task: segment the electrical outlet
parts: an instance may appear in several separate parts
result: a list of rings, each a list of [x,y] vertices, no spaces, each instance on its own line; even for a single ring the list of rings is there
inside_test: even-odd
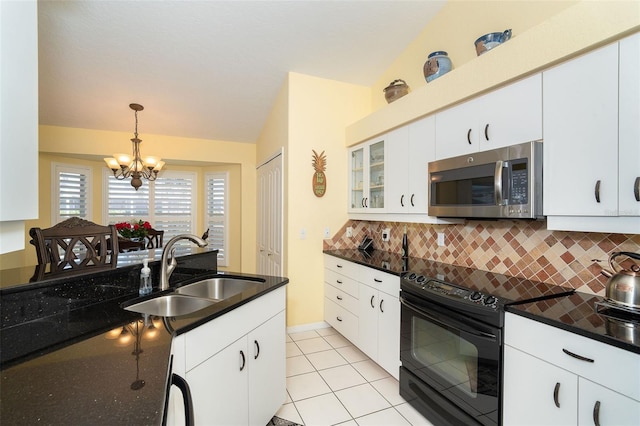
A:
[[[352,238],[353,236],[353,228],[351,227],[347,227],[346,230],[346,237],[348,238]]]
[[[390,239],[390,228],[385,228],[382,232],[382,241],[384,242],[388,242]]]
[[[443,247],[445,246],[445,237],[444,233],[439,233],[441,232],[437,233],[437,242],[438,246]]]
[[[305,228],[301,228],[299,234],[299,235],[300,240],[305,240],[306,238],[306,230]]]
[[[330,229],[329,227],[325,227],[324,229],[324,233],[323,234],[325,239],[327,239],[331,238]]]

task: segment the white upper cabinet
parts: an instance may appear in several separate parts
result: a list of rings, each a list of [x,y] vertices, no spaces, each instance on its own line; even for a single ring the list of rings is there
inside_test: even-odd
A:
[[[435,155],[436,159],[448,158],[475,152],[497,148],[540,139],[542,138],[542,76],[537,74],[436,114],[436,134]]]
[[[388,153],[387,166],[389,171],[387,179],[387,188],[388,192],[387,203],[387,213],[410,213],[427,214],[428,170],[428,162],[434,160],[435,148],[435,116],[428,116],[391,132],[387,137],[388,147]]]
[[[640,216],[640,35],[636,35],[620,41],[619,74],[620,81],[619,104],[619,137],[618,141],[619,161],[619,200],[618,207],[620,216]]]
[[[349,212],[358,212],[366,211],[370,213],[377,212],[383,212],[385,207],[385,138],[381,137],[357,146],[349,150]]]
[[[548,217],[548,229],[611,232],[640,232],[640,188],[640,131],[639,108],[640,94],[638,78],[640,70],[640,34],[588,53],[544,72],[544,212]]]

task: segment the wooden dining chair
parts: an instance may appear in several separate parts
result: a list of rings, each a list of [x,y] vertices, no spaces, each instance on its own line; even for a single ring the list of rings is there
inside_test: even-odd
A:
[[[149,249],[158,248],[162,248],[163,244],[163,240],[164,230],[156,230],[152,228],[148,230],[148,233],[145,238],[147,242],[146,248]]]
[[[38,227],[31,228],[28,233],[32,238],[30,242],[35,248],[39,264],[51,264],[49,270],[59,272],[72,272],[76,273],[87,272],[103,269],[111,269],[116,267],[118,254],[118,235],[114,225],[103,226],[77,217],[72,217],[49,228],[42,229]]]

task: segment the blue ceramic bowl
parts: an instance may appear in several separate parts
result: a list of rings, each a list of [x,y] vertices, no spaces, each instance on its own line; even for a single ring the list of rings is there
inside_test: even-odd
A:
[[[477,54],[479,56],[497,46],[507,41],[511,38],[512,33],[512,29],[508,29],[503,32],[498,32],[490,33],[486,34],[479,38],[475,41],[475,45]]]

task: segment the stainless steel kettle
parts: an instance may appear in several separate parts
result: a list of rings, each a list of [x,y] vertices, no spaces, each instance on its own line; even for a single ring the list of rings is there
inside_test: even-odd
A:
[[[625,256],[633,259],[640,260],[640,254],[629,252],[612,252],[609,258],[610,271],[603,269],[601,273],[609,278],[606,288],[606,292],[605,297],[610,301],[627,307],[640,309],[640,265],[634,264],[628,269],[621,268],[618,270],[614,263],[614,259],[619,256]]]

